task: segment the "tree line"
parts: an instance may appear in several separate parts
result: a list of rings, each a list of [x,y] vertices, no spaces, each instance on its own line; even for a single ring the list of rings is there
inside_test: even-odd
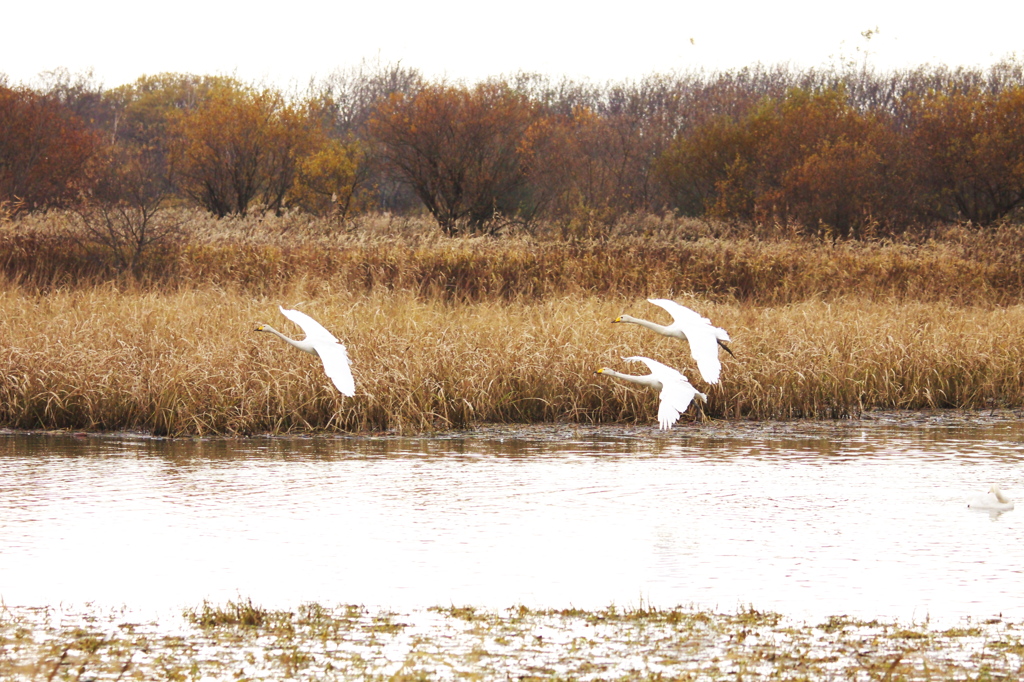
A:
[[[1024,64],[1010,59],[987,69],[930,67],[880,73],[863,65],[822,69],[758,66],[731,71],[655,74],[637,80],[600,84],[521,73],[472,84],[425,79],[417,70],[398,64],[362,64],[288,91],[223,76],[164,73],[108,90],[86,75],[52,71],[34,86],[11,84],[0,75],[0,205],[9,213],[75,207],[99,238],[134,225],[144,241],[155,214],[168,205],[196,205],[218,216],[297,210],[344,219],[363,212],[429,212],[446,234],[494,234],[514,223],[528,228],[541,220],[609,226],[628,213],[657,212],[784,226],[817,234],[852,238],[922,229],[941,222],[968,221],[983,227],[1014,217],[1024,201]]]

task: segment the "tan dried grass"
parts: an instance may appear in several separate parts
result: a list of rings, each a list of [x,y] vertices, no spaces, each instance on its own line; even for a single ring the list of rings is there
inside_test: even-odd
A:
[[[832,300],[854,297],[882,301],[947,301],[962,305],[1011,305],[1024,299],[1024,227],[1009,225],[983,232],[954,226],[928,239],[836,243],[811,240],[781,229],[731,227],[684,219],[637,217],[586,239],[562,238],[553,226],[540,226],[537,234],[515,233],[499,238],[443,238],[429,220],[368,217],[342,224],[295,214],[216,221],[202,214],[181,212],[183,238],[152,254],[131,278],[115,271],[100,250],[81,242],[62,215],[32,216],[0,226],[0,281],[43,292],[63,287],[88,287],[109,282],[160,290],[213,286],[251,296],[281,297],[296,286],[373,294],[380,290],[412,292],[426,300],[475,301],[519,301],[591,295],[631,298],[695,294],[717,301],[739,301],[759,305],[780,305],[813,299]]]
[[[13,428],[139,430],[171,435],[316,431],[420,431],[458,427],[477,422],[654,422],[656,395],[592,375],[602,365],[632,371],[619,357],[645,354],[679,368],[704,391],[685,344],[637,328],[609,324],[620,312],[663,321],[663,313],[641,299],[574,295],[539,300],[455,302],[399,291],[349,292],[306,280],[294,283],[282,296],[258,296],[212,287],[159,291],[103,286],[38,293],[11,286],[0,291],[0,425]],[[843,417],[870,408],[975,408],[1024,405],[1024,306],[996,307],[913,301],[883,304],[860,298],[764,306],[679,297],[731,332],[736,358],[724,356],[723,382],[710,390],[707,414],[713,418]],[[358,395],[348,400],[335,391],[316,360],[252,329],[257,321],[269,322],[285,333],[301,334],[277,313],[277,303],[305,310],[348,344]]]

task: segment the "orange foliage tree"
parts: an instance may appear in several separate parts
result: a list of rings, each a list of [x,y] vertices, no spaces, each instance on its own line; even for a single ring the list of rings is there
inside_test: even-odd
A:
[[[760,221],[799,222],[808,229],[851,236],[859,230],[893,218],[908,192],[897,139],[876,115],[862,113],[848,104],[842,89],[813,92],[793,88],[783,100],[767,99],[741,119],[718,118],[694,129],[690,134],[681,136],[660,160],[658,168],[666,185],[673,190],[677,208],[696,213],[701,206],[718,216]]]
[[[57,101],[24,88],[0,87],[0,196],[0,200],[30,209],[60,206],[70,204],[88,184],[88,165],[98,146],[97,135],[88,129],[79,118],[69,112]]]
[[[318,215],[329,215],[344,220],[351,212],[360,210],[368,200],[364,192],[369,168],[365,160],[364,146],[355,140],[348,142],[322,136],[313,146],[309,153],[298,161],[295,184],[289,194],[289,203],[295,204],[308,212]]]
[[[165,164],[170,143],[172,123],[185,112],[193,111],[216,90],[243,90],[245,85],[233,78],[217,76],[203,76],[179,73],[163,73],[152,76],[144,76],[131,83],[106,92],[105,97],[117,111],[116,119],[110,133],[113,139],[162,158]]]
[[[910,136],[915,157],[915,167],[925,209],[931,217],[947,220],[966,219],[981,225],[991,224],[1009,214],[1024,202],[1024,87],[1016,86],[994,93],[974,90],[950,93],[931,93],[927,96],[911,98]]]
[[[282,210],[286,195],[293,185],[298,171],[298,159],[309,151],[311,128],[301,108],[287,103],[276,91],[231,87],[214,88],[194,109],[178,112],[172,119],[169,133],[171,172],[176,185],[183,194],[220,217],[230,214],[246,214],[253,205],[278,213]]]
[[[745,155],[754,144],[751,132],[729,116],[717,116],[679,136],[655,162],[655,174],[666,189],[670,205],[684,215],[701,216],[711,211],[723,201],[738,202],[735,213],[751,213],[754,198],[741,196],[731,185],[737,185],[736,175],[742,177],[746,166]],[[720,191],[724,196],[720,199]]]
[[[663,191],[653,171],[656,160],[671,142],[678,128],[681,112],[678,84],[674,79],[655,76],[602,88],[568,81],[553,83],[542,77],[530,74],[520,74],[513,81],[514,88],[528,92],[542,109],[544,120],[541,129],[536,131],[533,168],[540,175],[533,184],[551,196],[545,198],[545,212],[548,217],[602,229],[627,213],[660,210],[664,204]]]
[[[528,171],[533,150],[528,145],[530,128],[539,120],[539,109],[535,104],[503,83],[485,82],[471,89],[443,84],[425,86],[413,95],[397,93],[380,105],[369,123],[369,131],[382,146],[386,163],[412,188],[446,234],[493,232],[500,228],[498,217],[517,217],[527,221],[535,215],[539,207],[532,197]]]
[[[628,112],[600,113],[588,107],[576,107],[570,116],[560,117],[561,129],[557,137],[548,140],[547,149],[548,157],[540,162],[549,165],[556,162],[562,170],[560,177],[551,180],[562,185],[560,196],[552,208],[553,214],[574,219],[586,218],[592,222],[607,224],[627,212],[648,210],[652,208],[654,196],[651,172],[656,152],[652,151],[663,139],[646,128],[643,121]]]

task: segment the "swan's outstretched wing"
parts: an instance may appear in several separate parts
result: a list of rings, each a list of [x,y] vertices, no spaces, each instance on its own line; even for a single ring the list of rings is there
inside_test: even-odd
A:
[[[281,313],[291,321],[300,327],[306,335],[305,340],[311,342],[322,340],[327,340],[338,343],[338,339],[319,323],[308,315],[297,310],[289,310],[279,306]]]
[[[667,380],[672,381],[681,379],[686,382],[686,378],[678,371],[664,364],[650,358],[642,356],[622,357],[626,361],[635,361],[644,363],[648,368],[654,378],[663,383]]]
[[[671,300],[667,299],[648,299],[649,302],[662,308],[671,315],[674,321],[681,325],[711,324],[709,319],[702,316],[697,312]]]
[[[729,340],[725,331],[713,326],[708,319],[703,317],[696,312],[673,301],[665,299],[648,299],[649,302],[663,308],[673,317],[674,325],[680,329],[686,337],[690,347],[691,355],[695,361],[702,377],[708,384],[717,384],[720,378],[721,366],[718,350],[718,339]]]
[[[322,361],[325,372],[340,392],[344,395],[350,397],[355,396],[355,386],[346,349],[344,345],[337,341],[315,340],[313,346]]]
[[[697,392],[695,388],[689,383],[685,376],[676,370],[650,358],[638,356],[622,358],[628,361],[639,361],[647,365],[653,377],[661,383],[660,399],[658,412],[659,428],[668,430],[672,427],[689,406]]]
[[[690,346],[691,354],[704,381],[710,384],[718,384],[722,367],[718,352],[718,342],[711,327],[707,326],[703,329],[697,329],[692,333],[686,332],[687,340]]]
[[[347,353],[345,346],[332,334],[315,320],[309,316],[297,310],[290,310],[280,307],[280,312],[303,330],[306,335],[304,341],[312,345],[322,361],[325,372],[342,394],[351,397],[355,395],[355,386]]]
[[[660,401],[658,415],[660,429],[670,429],[689,406],[698,392],[689,382],[684,380],[664,384],[659,397]]]

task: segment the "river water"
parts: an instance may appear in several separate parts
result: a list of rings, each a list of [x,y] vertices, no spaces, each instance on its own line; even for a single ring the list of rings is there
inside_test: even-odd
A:
[[[996,482],[1013,498],[1024,492],[1024,422],[1009,412],[997,416],[941,414],[881,415],[855,422],[687,425],[664,434],[648,427],[497,427],[438,437],[344,437],[166,440],[135,436],[0,434],[0,596],[8,606],[88,604],[158,611],[243,599],[268,608],[293,608],[303,602],[360,604],[399,611],[439,606],[588,608],[683,605],[730,612],[748,606],[813,620],[843,614],[866,619],[1024,618],[1024,507],[1001,514],[969,510],[967,501]]]

